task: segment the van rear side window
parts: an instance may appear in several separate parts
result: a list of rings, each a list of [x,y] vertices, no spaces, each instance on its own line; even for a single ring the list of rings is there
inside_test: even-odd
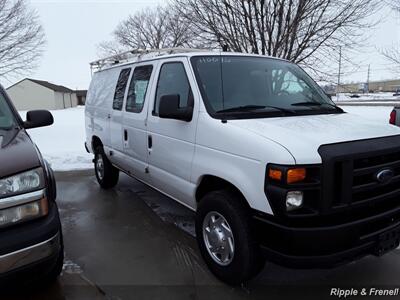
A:
[[[131,68],[126,68],[128,69],[123,69],[120,73],[115,92],[114,96],[113,105],[113,109],[116,110],[122,110],[124,97],[127,84],[131,70]]]
[[[129,87],[128,92],[126,106],[126,112],[134,112],[139,113],[142,111],[144,104],[147,90],[150,79],[152,73],[153,67],[151,64],[146,66],[140,66],[135,68]]]

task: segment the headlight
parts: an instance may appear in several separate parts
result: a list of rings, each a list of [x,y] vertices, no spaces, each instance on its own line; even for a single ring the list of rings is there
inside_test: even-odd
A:
[[[41,200],[36,201],[17,206],[0,210],[0,227],[3,227],[16,224],[22,222],[28,221],[48,214],[48,202],[46,198],[42,198]]]
[[[292,211],[301,208],[303,204],[303,192],[301,191],[290,191],[287,193],[286,200],[286,207],[287,211]]]
[[[44,187],[44,176],[42,168],[38,168],[25,172],[6,178],[0,180],[0,198],[8,197],[13,195],[30,192]]]

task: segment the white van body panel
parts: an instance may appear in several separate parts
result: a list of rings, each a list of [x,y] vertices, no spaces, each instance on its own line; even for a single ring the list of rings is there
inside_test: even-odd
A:
[[[91,148],[93,135],[99,137],[104,146],[110,146],[110,116],[112,109],[112,105],[116,84],[119,74],[119,69],[111,69],[106,72],[98,72],[94,74],[89,88],[85,105],[86,136],[87,138],[86,145]],[[91,149],[93,153],[94,149]]]
[[[273,213],[264,193],[266,168],[267,164],[272,161],[278,164],[294,164],[295,161],[291,154],[281,145],[269,139],[261,137],[257,134],[243,128],[236,126],[230,120],[223,124],[220,120],[211,118],[206,112],[201,112],[199,118],[199,124],[197,132],[196,150],[192,170],[192,180],[196,185],[200,184],[201,180],[204,175],[211,175],[222,178],[229,182],[239,189],[248,201],[251,207],[267,213]]]
[[[235,120],[230,120],[229,123],[234,127],[244,129],[266,139],[274,141],[284,146],[293,155],[296,164],[317,164],[322,162],[318,150],[321,145],[381,137],[400,134],[400,129],[396,127],[364,119],[358,115],[345,113],[344,114],[316,115],[259,119]]]

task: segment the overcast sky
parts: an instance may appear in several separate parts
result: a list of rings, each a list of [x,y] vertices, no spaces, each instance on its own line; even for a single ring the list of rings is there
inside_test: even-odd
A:
[[[125,19],[128,15],[147,6],[155,6],[166,1],[158,0],[149,0],[145,1],[133,0],[30,0],[30,5],[37,10],[46,33],[47,43],[44,55],[40,63],[40,67],[29,76],[33,78],[49,81],[58,84],[64,85],[73,89],[87,89],[90,82],[90,72],[89,63],[97,58],[97,43],[111,38],[111,33],[120,21]],[[370,33],[371,37],[368,43],[370,47],[364,49],[364,53],[354,55],[354,59],[359,65],[359,70],[355,73],[344,76],[343,81],[366,81],[368,64],[371,64],[371,79],[375,80],[393,78],[397,76],[390,70],[390,65],[378,53],[376,48],[381,48],[396,43],[400,43],[400,18],[388,9],[379,15],[383,20],[376,29]]]

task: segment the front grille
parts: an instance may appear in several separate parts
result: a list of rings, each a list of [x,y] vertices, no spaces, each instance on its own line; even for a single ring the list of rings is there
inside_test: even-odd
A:
[[[395,152],[376,156],[357,158],[353,160],[347,160],[335,162],[334,167],[334,182],[335,190],[332,208],[347,206],[357,203],[366,203],[378,202],[398,196],[400,197],[400,152]],[[385,183],[379,182],[376,177],[379,172],[387,169],[391,170],[394,176],[389,182]]]
[[[400,136],[393,136],[384,138],[365,140],[321,146],[319,150],[323,163],[323,200],[320,207],[320,213],[324,215],[338,214],[342,213],[355,218],[362,212],[364,216],[376,214],[378,210],[381,211],[390,210],[396,207],[400,207]],[[386,183],[378,182],[377,175],[380,171],[388,169],[393,172],[393,177]]]
[[[369,201],[374,201],[389,197],[398,195],[400,192],[400,152],[386,154],[367,158],[363,158],[354,160],[353,180],[352,191],[352,202]],[[387,183],[381,183],[376,179],[376,175],[382,170],[385,169],[392,170],[394,177]]]

